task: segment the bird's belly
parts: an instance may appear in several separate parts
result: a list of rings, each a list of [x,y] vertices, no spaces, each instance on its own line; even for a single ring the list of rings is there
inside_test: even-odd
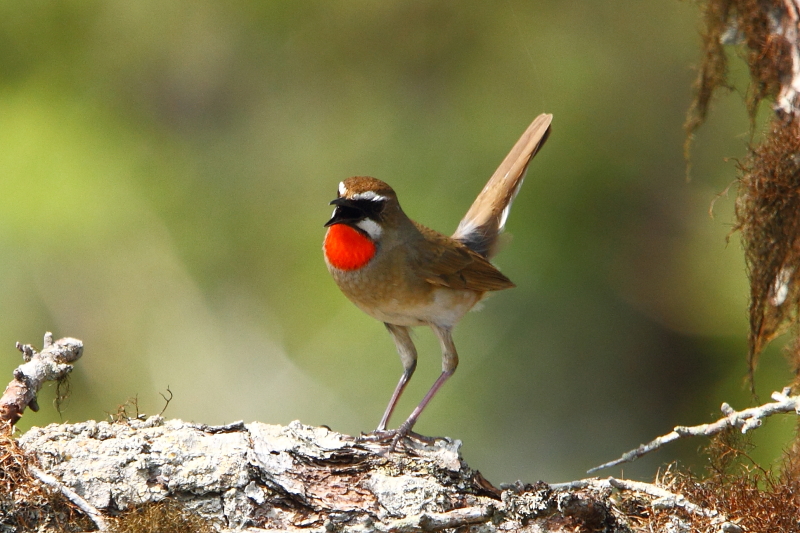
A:
[[[395,301],[383,305],[379,308],[365,311],[376,319],[398,325],[407,326],[413,326],[433,323],[442,326],[454,326],[477,302],[480,298],[480,294],[473,291],[459,291],[451,289],[435,289],[433,298],[426,302],[419,302],[412,304]]]
[[[443,326],[454,326],[483,296],[482,292],[431,285],[423,280],[410,280],[401,276],[391,275],[378,275],[370,269],[363,269],[356,271],[344,271],[328,267],[343,293],[357,306],[367,314],[380,321],[403,326],[418,326],[432,323]]]
[[[369,315],[378,320],[401,326],[416,326],[430,324],[436,324],[442,326],[454,326],[481,298],[482,294],[468,290],[458,290],[436,287],[425,295],[399,295],[369,302],[361,302],[353,300],[356,305]]]

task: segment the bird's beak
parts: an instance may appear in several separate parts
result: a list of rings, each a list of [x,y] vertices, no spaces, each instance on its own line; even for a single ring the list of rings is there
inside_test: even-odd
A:
[[[336,198],[330,202],[330,205],[335,205],[336,207],[330,220],[324,224],[324,227],[329,227],[336,224],[345,222],[358,220],[362,216],[360,210],[353,201],[345,198]]]

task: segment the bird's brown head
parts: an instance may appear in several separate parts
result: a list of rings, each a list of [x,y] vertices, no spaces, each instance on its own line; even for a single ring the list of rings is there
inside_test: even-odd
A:
[[[325,225],[328,229],[324,245],[325,256],[330,264],[342,270],[356,270],[366,265],[372,258],[385,231],[393,226],[392,220],[400,211],[396,195],[390,186],[375,178],[363,176],[349,178],[338,184],[337,198],[329,203],[336,206],[331,218]]]
[[[341,224],[347,225],[364,233],[373,240],[377,241],[383,232],[383,225],[398,207],[396,194],[390,186],[380,180],[370,177],[359,176],[349,178],[339,184],[336,198],[329,203],[336,206],[332,216],[325,226],[330,227]]]

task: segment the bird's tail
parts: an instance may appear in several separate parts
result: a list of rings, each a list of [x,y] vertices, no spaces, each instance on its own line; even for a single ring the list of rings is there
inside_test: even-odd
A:
[[[498,237],[504,226],[513,200],[522,184],[529,162],[549,137],[552,114],[541,114],[529,126],[491,177],[460,223],[453,237],[484,257],[490,258],[494,255]]]

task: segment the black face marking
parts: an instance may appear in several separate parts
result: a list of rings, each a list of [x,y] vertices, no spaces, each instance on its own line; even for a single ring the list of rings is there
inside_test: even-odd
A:
[[[368,218],[377,222],[382,219],[382,214],[386,204],[386,200],[380,199],[363,199],[353,200],[339,197],[330,203],[336,206],[333,216],[325,225],[326,227],[337,223],[354,223]]]
[[[364,214],[363,218],[369,218],[378,222],[381,218],[381,215],[385,206],[386,200],[366,199],[352,201],[356,205],[356,209],[360,210]]]

